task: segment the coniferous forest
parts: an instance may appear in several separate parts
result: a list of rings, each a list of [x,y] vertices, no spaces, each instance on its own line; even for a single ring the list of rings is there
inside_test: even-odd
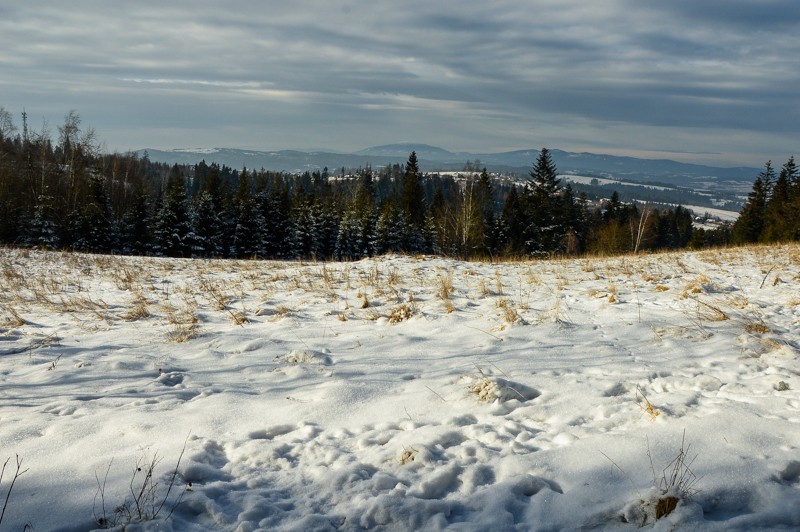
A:
[[[193,165],[168,165],[148,160],[147,155],[104,153],[92,129],[82,129],[79,114],[69,111],[55,135],[46,124],[38,131],[30,130],[25,112],[18,128],[9,112],[0,107],[0,244],[103,253],[195,257],[354,259],[391,252],[438,254],[467,258],[493,258],[613,253],[799,239],[800,232],[795,213],[800,212],[800,184],[793,158],[783,166],[777,179],[771,163],[758,175],[741,217],[732,227],[711,231],[693,229],[691,213],[682,207],[664,208],[622,203],[615,192],[609,200],[593,204],[558,178],[549,150],[541,149],[523,185],[494,182],[487,172],[465,174],[464,178],[421,172],[414,151],[405,163],[386,167],[312,171],[298,174],[244,168],[235,169],[201,161]]]

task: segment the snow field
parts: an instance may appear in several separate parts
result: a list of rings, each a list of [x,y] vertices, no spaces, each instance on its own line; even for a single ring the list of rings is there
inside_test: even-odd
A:
[[[15,484],[3,524],[16,531],[30,523],[37,530],[85,530],[97,528],[97,477],[105,475],[106,516],[114,519],[114,507],[131,502],[130,482],[136,462],[155,453],[162,459],[155,472],[163,489],[184,445],[179,478],[166,506],[183,496],[171,516],[133,524],[127,530],[517,530],[679,528],[714,530],[793,529],[800,525],[800,394],[798,347],[800,246],[777,246],[722,251],[494,264],[416,257],[389,256],[349,263],[300,263],[123,258],[13,250],[0,253],[0,459],[19,454],[28,470]],[[657,485],[683,448],[697,481],[669,514],[656,520]]]

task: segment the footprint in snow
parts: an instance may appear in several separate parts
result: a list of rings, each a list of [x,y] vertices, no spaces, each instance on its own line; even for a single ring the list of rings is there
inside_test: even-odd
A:
[[[789,462],[785,468],[779,473],[779,480],[788,483],[794,483],[800,481],[800,461],[793,460]]]
[[[45,413],[61,416],[71,416],[77,411],[77,407],[69,405],[57,404],[52,405],[48,405],[41,410]]]
[[[291,350],[288,354],[278,357],[276,360],[291,364],[309,364],[328,365],[332,364],[332,360],[330,356],[324,352],[309,350]]]
[[[203,483],[215,481],[227,481],[231,479],[230,475],[222,469],[229,464],[229,459],[225,450],[219,442],[212,440],[208,440],[203,445],[202,449],[190,457],[187,461],[186,465],[182,467],[182,475],[187,482],[196,483]]]
[[[630,393],[630,386],[626,385],[623,383],[617,383],[603,393],[605,397],[618,397]]]
[[[166,373],[162,373],[157,379],[158,382],[167,386],[173,387],[179,385],[183,383],[185,377],[182,373],[176,372],[168,372]]]
[[[278,425],[264,429],[251,432],[248,436],[252,439],[265,440],[273,440],[275,437],[287,434],[294,431],[297,427],[294,425]]]

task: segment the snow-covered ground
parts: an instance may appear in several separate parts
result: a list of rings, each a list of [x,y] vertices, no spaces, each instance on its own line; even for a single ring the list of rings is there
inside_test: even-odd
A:
[[[490,264],[415,257],[385,257],[350,263],[297,263],[120,258],[10,250],[0,250],[0,458],[11,457],[0,485],[0,504],[9,488],[18,455],[26,472],[16,480],[0,529],[83,531],[153,513],[158,517],[125,530],[572,530],[579,529],[796,530],[800,525],[800,246],[785,246],[647,256]],[[162,460],[153,467],[156,486],[138,493],[155,454]],[[674,478],[671,492],[658,489]]]
[[[675,187],[668,187],[643,183],[629,182],[616,179],[568,174],[560,174],[558,178],[576,183],[589,185],[590,184],[596,184],[601,186],[612,185],[623,185],[627,186],[648,188],[656,190],[675,190]]]
[[[735,222],[741,213],[733,211],[716,208],[711,208],[703,206],[685,205],[683,206],[697,216],[701,216],[708,215],[716,218],[722,221],[729,222]]]

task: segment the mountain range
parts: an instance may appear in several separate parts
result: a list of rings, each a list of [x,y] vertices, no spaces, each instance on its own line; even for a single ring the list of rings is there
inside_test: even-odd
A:
[[[402,143],[371,147],[354,153],[288,150],[272,151],[258,151],[227,148],[159,150],[155,149],[139,150],[140,155],[146,152],[150,160],[174,164],[194,164],[203,160],[235,168],[243,167],[276,171],[296,172],[320,170],[326,167],[335,172],[343,167],[349,169],[370,166],[374,168],[405,163],[412,150],[416,152],[420,167],[424,171],[461,171],[468,161],[478,168],[486,167],[490,172],[527,175],[540,151],[539,149],[520,150],[497,153],[479,153],[453,152],[434,146],[423,144]],[[611,178],[646,183],[661,183],[691,188],[696,190],[735,189],[747,192],[760,169],[748,167],[718,167],[685,163],[664,159],[646,159],[589,153],[575,153],[552,148],[551,155],[560,173]]]

